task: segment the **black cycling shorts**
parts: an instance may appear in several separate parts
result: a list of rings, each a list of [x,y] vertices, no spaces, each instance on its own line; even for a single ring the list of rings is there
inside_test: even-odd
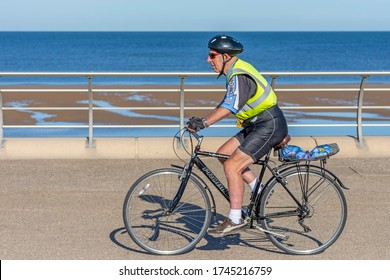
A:
[[[276,105],[262,112],[255,117],[257,119],[253,122],[245,121],[243,124],[244,128],[235,135],[240,143],[239,149],[248,155],[256,162],[268,153],[272,148],[280,143],[288,134],[288,129],[286,120],[283,113],[279,107]]]

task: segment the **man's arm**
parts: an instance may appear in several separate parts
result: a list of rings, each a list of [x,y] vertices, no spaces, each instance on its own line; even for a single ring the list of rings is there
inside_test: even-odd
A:
[[[206,120],[208,125],[211,125],[223,119],[233,113],[228,109],[223,107],[218,107],[216,108],[206,116]]]

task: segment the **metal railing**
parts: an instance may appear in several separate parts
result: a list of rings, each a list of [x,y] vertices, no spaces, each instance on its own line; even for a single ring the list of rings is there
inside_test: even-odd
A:
[[[202,72],[96,72],[98,73],[87,72],[0,72],[0,77],[84,77],[87,82],[87,88],[79,89],[48,89],[25,87],[21,86],[16,88],[2,87],[0,79],[0,141],[3,142],[4,128],[88,128],[87,146],[90,148],[94,147],[94,128],[99,128],[103,127],[112,128],[153,127],[184,127],[184,116],[185,110],[194,109],[210,110],[214,107],[186,107],[184,102],[185,98],[185,92],[189,90],[185,83],[185,79],[191,77],[215,77],[216,73]],[[179,125],[98,125],[94,123],[94,111],[101,110],[140,110],[151,109],[147,107],[98,107],[94,106],[94,93],[99,91],[112,92],[130,91],[145,92],[159,92],[176,91],[180,96],[179,106],[173,106],[153,107],[154,109],[173,110],[179,110]],[[285,110],[310,110],[314,109],[327,110],[337,109],[342,110],[356,110],[356,124],[293,124],[289,126],[310,126],[314,127],[323,126],[356,126],[356,137],[360,145],[363,146],[363,126],[378,126],[389,127],[390,123],[370,124],[363,124],[363,109],[390,109],[390,104],[384,104],[372,106],[363,106],[363,101],[365,92],[370,91],[379,91],[390,92],[390,88],[384,84],[383,86],[370,87],[367,83],[367,78],[385,76],[390,78],[390,72],[266,72],[262,75],[271,79],[272,86],[275,87],[277,79],[284,77],[357,77],[360,79],[360,87],[340,88],[329,87],[323,88],[312,88],[308,87],[302,88],[298,88],[295,83],[291,88],[284,86],[282,91],[289,92],[320,91],[324,92],[329,91],[358,91],[356,106],[293,106],[281,107]],[[88,107],[4,107],[3,102],[3,93],[30,92],[45,92],[43,91],[58,92],[88,92]],[[4,125],[3,112],[9,110],[27,110],[88,110],[88,125]],[[93,79],[99,77],[176,77],[180,79],[177,88],[163,89],[109,89],[98,89],[93,87]],[[199,88],[197,89],[191,89],[191,92],[220,92],[225,89],[217,89]],[[214,125],[217,127],[224,127],[223,125]],[[227,124],[225,127],[233,127]]]

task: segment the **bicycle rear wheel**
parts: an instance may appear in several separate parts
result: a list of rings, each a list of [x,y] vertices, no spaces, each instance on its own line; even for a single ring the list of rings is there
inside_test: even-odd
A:
[[[274,178],[267,186],[261,200],[260,209],[261,223],[263,228],[274,233],[267,233],[268,237],[275,246],[284,251],[291,254],[309,255],[319,253],[323,251],[334,243],[343,231],[346,222],[347,214],[347,207],[345,197],[339,185],[327,174],[325,169],[316,170],[310,169],[308,165],[301,165],[299,167],[282,172],[281,176],[287,181],[287,187],[288,191]],[[293,196],[298,200],[301,206],[291,197]]]
[[[194,248],[197,243],[202,239],[205,234],[210,223],[211,215],[211,210],[209,198],[202,184],[191,175],[183,194],[178,204],[171,214],[167,211],[172,200],[175,196],[179,188],[181,182],[180,178],[183,171],[176,169],[168,168],[153,171],[146,174],[136,181],[130,188],[124,201],[123,214],[124,221],[127,231],[134,242],[144,249],[155,254],[177,254],[184,253]]]

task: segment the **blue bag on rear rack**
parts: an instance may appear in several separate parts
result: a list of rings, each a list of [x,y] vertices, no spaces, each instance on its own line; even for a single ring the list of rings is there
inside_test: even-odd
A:
[[[288,145],[281,150],[281,161],[293,161],[304,160],[308,161],[320,159],[329,157],[339,152],[339,146],[335,143],[330,144],[326,144],[317,146],[309,151],[304,151],[301,147],[292,145]]]

